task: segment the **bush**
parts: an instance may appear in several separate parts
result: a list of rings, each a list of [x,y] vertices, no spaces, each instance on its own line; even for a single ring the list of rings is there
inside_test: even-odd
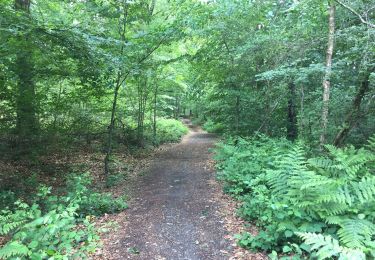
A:
[[[0,250],[0,259],[71,259],[86,258],[87,254],[94,251],[97,246],[98,237],[93,226],[88,219],[76,219],[77,211],[79,207],[75,198],[66,199],[66,205],[61,204],[50,206],[55,208],[47,212],[43,212],[39,205],[35,203],[30,206],[23,202],[17,200],[14,210],[5,209],[0,212],[0,235],[9,237],[9,241]]]
[[[110,194],[94,192],[90,187],[92,180],[88,174],[74,175],[69,176],[67,183],[67,195],[58,197],[51,194],[51,187],[41,186],[35,198],[29,200],[34,201],[31,205],[19,200],[12,205],[0,211],[0,236],[6,236],[8,241],[0,250],[0,259],[78,259],[87,258],[88,254],[94,251],[98,245],[98,236],[93,225],[90,222],[91,215],[99,216],[105,213],[112,213],[120,211],[128,207],[123,197],[115,198]],[[12,197],[12,193],[3,194],[7,197]],[[12,206],[12,210],[8,209]]]
[[[283,139],[270,139],[263,136],[258,138],[230,140],[226,143],[219,146],[216,157],[220,173],[219,177],[225,181],[227,191],[243,202],[239,212],[242,217],[250,221],[255,221],[260,228],[259,234],[255,237],[247,233],[241,234],[239,244],[247,248],[270,251],[274,250],[284,253],[308,254],[319,259],[324,259],[330,257],[341,257],[345,259],[363,259],[364,255],[375,257],[375,246],[373,240],[375,233],[375,197],[374,154],[370,151],[373,147],[363,148],[358,150],[352,147],[338,149],[332,146],[326,146],[328,152],[326,156],[307,158],[305,151],[306,147],[302,144],[293,144]]]
[[[181,137],[188,132],[188,129],[181,121],[173,119],[167,119],[161,118],[157,120],[157,138],[156,143],[159,144],[171,142],[176,142],[180,141]]]
[[[216,123],[209,119],[204,123],[202,128],[206,131],[210,133],[223,133],[225,129],[225,126],[221,123]]]
[[[0,191],[0,208],[6,208],[11,206],[17,201],[17,197],[15,193],[13,191],[7,190],[3,190],[5,191]]]
[[[68,182],[69,197],[79,195],[76,202],[79,206],[77,213],[81,216],[93,215],[98,216],[102,215],[105,213],[114,213],[122,211],[128,207],[125,201],[124,197],[115,198],[109,193],[99,193],[92,190],[88,187],[92,184],[92,180],[88,174],[83,174],[79,175],[71,175]]]

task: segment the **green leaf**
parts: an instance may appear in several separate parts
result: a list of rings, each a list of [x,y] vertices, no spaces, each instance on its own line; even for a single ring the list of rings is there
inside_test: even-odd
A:
[[[287,237],[288,238],[293,236],[294,234],[294,232],[289,230],[286,230],[284,233],[285,237]]]
[[[34,240],[28,244],[28,247],[32,249],[37,247],[39,243],[36,241]]]
[[[56,252],[55,250],[51,249],[47,249],[46,252],[49,256],[53,256]]]
[[[285,253],[288,253],[292,251],[292,248],[288,247],[290,246],[285,245],[282,250],[284,254]]]

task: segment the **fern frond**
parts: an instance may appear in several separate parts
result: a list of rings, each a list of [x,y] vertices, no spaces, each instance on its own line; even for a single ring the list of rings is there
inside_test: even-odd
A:
[[[354,192],[356,196],[356,199],[361,203],[365,203],[375,198],[375,176],[370,176],[372,177],[364,177],[358,182],[353,182],[351,185]]]
[[[375,225],[369,221],[364,219],[344,219],[339,224],[341,227],[337,233],[340,239],[343,244],[352,248],[362,248],[366,245],[366,241],[371,241],[372,236],[375,234]]]
[[[333,256],[338,256],[342,250],[340,246],[338,241],[330,236],[325,236],[321,234],[309,233],[303,233],[297,232],[296,234],[302,238],[306,244],[311,246],[311,250],[313,251],[317,251],[316,254],[319,260],[325,259],[329,258]]]
[[[27,256],[29,252],[29,250],[26,246],[22,244],[17,241],[14,241],[7,244],[3,247],[0,250],[0,259],[9,259],[10,257],[23,256]]]
[[[338,257],[339,260],[366,260],[365,254],[360,250],[349,248],[344,247],[340,246],[338,241],[330,236],[325,236],[321,234],[309,233],[305,233],[297,232],[296,234],[303,239],[306,244],[311,246],[311,251],[316,251],[316,255],[318,260],[322,260],[327,259],[333,257]]]
[[[374,134],[369,138],[368,143],[366,146],[369,150],[374,151],[375,151],[375,134]]]
[[[347,248],[343,247],[339,257],[338,260],[364,260],[366,259],[366,255],[360,250],[356,249]]]
[[[25,223],[25,220],[20,220],[22,221],[15,221],[8,223],[6,223],[1,226],[0,227],[0,235],[6,235],[11,231],[21,226]]]

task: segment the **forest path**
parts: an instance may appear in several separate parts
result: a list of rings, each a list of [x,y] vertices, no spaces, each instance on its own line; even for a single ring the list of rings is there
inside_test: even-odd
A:
[[[157,154],[152,162],[148,172],[137,180],[135,193],[135,197],[130,201],[130,207],[127,211],[128,223],[124,232],[125,236],[120,239],[111,249],[113,259],[163,259],[172,260],[187,259],[191,260],[200,259],[228,259],[231,249],[230,242],[224,239],[226,232],[220,212],[220,204],[214,200],[214,194],[218,189],[211,183],[215,182],[215,174],[209,164],[211,156],[208,150],[215,142],[215,136],[204,132],[199,128],[192,125],[186,119],[185,123],[189,126],[190,130],[180,143],[171,146]]]

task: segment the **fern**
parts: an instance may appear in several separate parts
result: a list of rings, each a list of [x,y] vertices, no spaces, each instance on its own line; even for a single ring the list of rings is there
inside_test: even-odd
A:
[[[310,250],[316,253],[316,257],[320,260],[327,259],[333,257],[338,257],[339,260],[365,260],[366,258],[365,254],[360,250],[353,249],[340,246],[338,241],[330,236],[325,236],[321,234],[309,233],[305,233],[297,232],[297,235],[301,237],[307,245],[310,245]]]
[[[253,248],[265,250],[275,249],[281,251],[284,246],[296,242],[296,232],[310,232],[306,240],[311,244],[317,256],[321,259],[332,257],[342,259],[364,259],[365,254],[373,256],[375,251],[375,243],[372,239],[375,235],[375,176],[374,153],[368,149],[357,149],[353,147],[339,148],[327,145],[328,154],[323,157],[307,158],[304,145],[299,143],[293,144],[264,138],[240,142],[238,146],[227,145],[225,155],[221,157],[221,166],[224,173],[223,177],[231,187],[231,191],[240,191],[237,197],[244,201],[240,213],[250,221],[258,220],[258,224],[265,230],[257,236],[246,241],[241,240],[241,244]],[[374,148],[375,135],[370,146]],[[318,232],[312,236],[311,232]],[[325,236],[326,233],[333,236]]]
[[[20,201],[16,201],[16,205],[18,209],[16,211],[12,212],[8,210],[3,210],[0,215],[0,235],[7,235],[11,232],[14,231],[21,226],[27,221],[28,216],[27,211],[23,210],[28,208],[25,204]]]
[[[343,244],[352,248],[365,248],[366,244],[366,241],[371,241],[372,236],[375,234],[375,225],[369,221],[364,219],[360,219],[346,219],[339,222],[340,228],[337,233],[340,238],[340,240]]]
[[[371,176],[367,177],[363,177],[359,182],[355,182],[351,183],[352,189],[356,196],[356,200],[361,204],[366,203],[370,201],[373,201],[375,197],[375,176]]]
[[[0,259],[9,259],[10,257],[14,257],[27,256],[29,253],[29,251],[28,247],[22,244],[17,241],[14,241],[7,244],[3,247],[0,250]]]
[[[368,149],[374,152],[375,152],[375,134],[374,134],[369,138],[368,143],[366,146]]]
[[[6,223],[1,226],[0,227],[0,235],[6,235],[11,231],[16,229],[17,228],[21,226],[25,223],[25,220],[20,220],[22,221],[13,221],[9,223]]]

